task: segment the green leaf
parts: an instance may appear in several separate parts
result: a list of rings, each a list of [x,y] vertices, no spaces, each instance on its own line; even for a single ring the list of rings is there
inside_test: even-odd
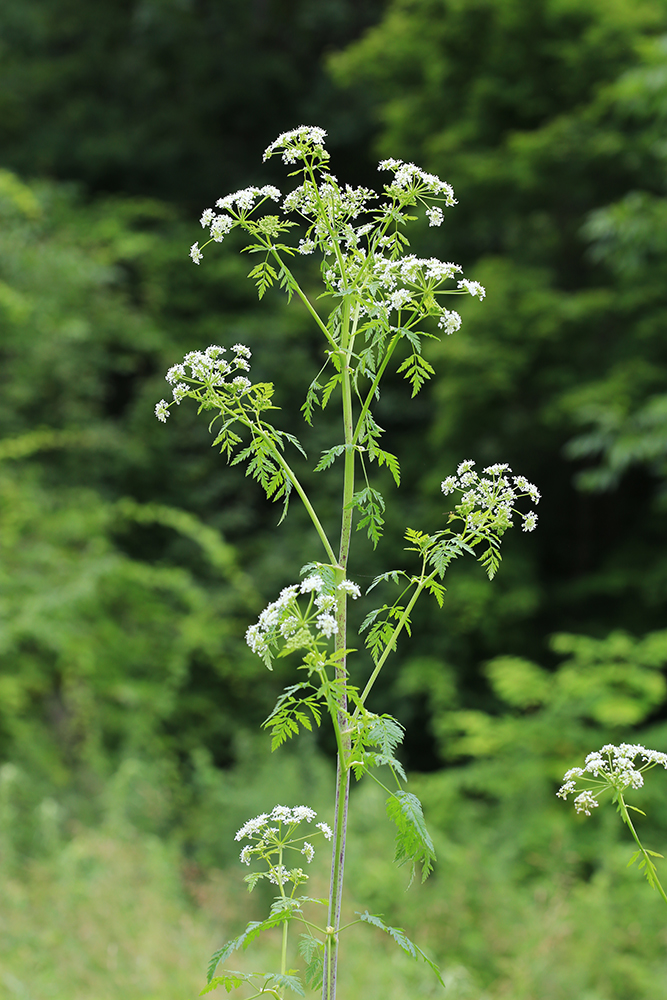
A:
[[[392,570],[375,577],[371,584],[366,591],[366,596],[381,582],[392,582],[397,585],[401,576],[407,579],[409,579],[408,575],[402,570]]]
[[[262,727],[270,730],[272,737],[271,748],[272,752],[299,732],[300,726],[312,732],[312,725],[307,712],[309,712],[318,728],[321,722],[321,710],[319,705],[320,695],[309,682],[305,681],[288,687],[279,698],[268,718],[262,723]],[[295,697],[297,691],[309,689],[314,692],[304,697]]]
[[[254,280],[258,290],[258,296],[261,300],[267,289],[272,286],[278,276],[276,271],[268,261],[264,261],[257,265],[249,272],[248,277]]]
[[[219,986],[223,985],[228,993],[233,989],[237,988],[245,982],[251,981],[252,977],[243,973],[230,970],[222,976],[216,976],[200,991],[199,995],[202,996],[214,990]]]
[[[379,467],[385,465],[388,467],[397,486],[400,486],[400,464],[396,456],[379,448],[370,438],[368,444],[368,453],[371,461],[377,459]]]
[[[305,996],[304,988],[300,979],[296,974],[265,974],[264,978],[265,982],[265,988],[289,989],[293,992],[300,996]]]
[[[317,465],[314,470],[316,473],[322,471],[331,466],[337,457],[338,457],[346,450],[346,446],[343,444],[334,446],[323,453]]]
[[[309,934],[302,934],[299,941],[298,950],[306,965],[305,974],[305,979],[306,983],[311,989],[316,990],[321,988],[323,980],[323,967],[324,943],[318,939]]]
[[[321,405],[323,410],[325,409],[336,386],[342,382],[342,373],[337,372],[328,381],[323,390]],[[332,358],[334,365],[337,360],[337,356],[333,353]]]
[[[411,883],[414,878],[417,864],[422,865],[421,882],[425,881],[432,870],[436,857],[433,843],[425,825],[421,803],[414,794],[400,790],[394,793],[386,802],[386,810],[389,817],[397,826],[395,860],[399,865],[411,863]]]
[[[368,537],[375,548],[382,535],[384,520],[382,516],[385,509],[385,503],[381,493],[371,487],[367,487],[353,495],[349,506],[358,509],[363,516],[356,526],[357,531],[366,528]]]
[[[211,981],[218,965],[226,960],[232,953],[240,948],[246,949],[249,944],[262,932],[278,926],[286,920],[290,919],[292,915],[292,910],[282,910],[272,914],[263,921],[252,921],[248,923],[244,932],[224,945],[212,955],[207,968],[207,983]]]
[[[315,406],[322,407],[318,393],[322,392],[322,387],[315,379],[309,387],[307,392],[306,399],[301,408],[305,421],[312,426],[312,419]]]
[[[369,923],[387,934],[408,954],[415,960],[422,959],[432,970],[444,988],[445,985],[438,967],[422,950],[409,939],[402,928],[398,927],[393,927],[384,923],[380,916],[371,914],[367,911],[357,914],[363,922]]]
[[[397,370],[398,373],[405,373],[404,376],[412,385],[412,398],[418,393],[425,381],[429,379],[435,372],[434,368],[418,353],[415,352],[405,360]]]

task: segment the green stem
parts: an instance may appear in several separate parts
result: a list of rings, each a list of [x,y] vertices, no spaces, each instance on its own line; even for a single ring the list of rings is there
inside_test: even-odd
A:
[[[335,679],[344,685],[339,709],[332,718],[338,745],[334,829],[328,915],[328,930],[325,949],[323,1000],[335,1000],[336,990],[338,945],[345,857],[350,774],[345,762],[350,750],[350,736],[346,733],[347,699],[344,686],[347,678],[346,657],[341,657],[335,665]],[[352,442],[354,434],[350,361],[358,318],[358,308],[351,323],[349,299],[343,305],[341,333],[341,351],[344,356],[341,382],[344,432],[346,448],[345,454],[343,496],[340,545],[336,582],[340,584],[346,573],[352,526],[352,499],[354,492],[355,454]],[[336,653],[347,649],[347,593],[339,590],[337,608]]]
[[[652,874],[651,884],[655,884],[655,887],[665,902],[667,904],[667,895],[661,884],[656,872],[654,863],[640,841],[630,817],[622,795],[619,793],[619,806],[622,818],[628,827],[638,847],[644,858],[647,868]]]
[[[321,540],[332,566],[336,565],[336,556],[322,525],[306,493],[295,474],[280,452],[274,445],[269,436],[256,424],[252,424],[252,429],[259,433],[271,447],[274,458],[280,465],[286,474],[300,498]]]
[[[393,352],[400,338],[400,334],[396,334],[389,343],[383,362],[380,366],[367,395],[358,419],[352,443],[356,445],[360,433],[363,425],[363,421],[371,405],[376,390],[382,377]]]
[[[332,337],[327,327],[303,291],[290,270],[285,264],[275,248],[271,247],[272,254],[281,267],[290,277],[293,282],[293,286],[298,296],[304,304],[320,329],[324,334],[335,351],[338,351],[338,346]]]
[[[437,571],[433,571],[428,577],[424,577],[422,569],[422,575],[419,580],[415,592],[400,617],[395,628],[360,697],[359,702],[354,714],[353,719],[357,717],[360,709],[364,704],[386,660],[393,649],[397,638],[409,619],[411,611],[424,588],[435,576]]]

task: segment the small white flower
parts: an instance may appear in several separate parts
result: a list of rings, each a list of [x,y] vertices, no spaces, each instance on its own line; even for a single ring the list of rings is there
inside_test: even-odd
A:
[[[204,211],[201,217],[200,222],[203,229],[210,225],[213,220],[216,216],[214,210],[209,208]]]
[[[311,240],[305,240],[301,239],[298,248],[298,252],[302,255],[309,255],[313,253],[316,248],[316,244]]]
[[[585,790],[578,795],[574,800],[574,805],[577,812],[582,812],[587,816],[591,816],[591,808],[597,808],[599,805],[594,795],[589,790]]]
[[[173,388],[173,397],[175,402],[179,405],[182,399],[190,393],[190,387],[185,383],[177,383]]]
[[[459,330],[462,324],[462,320],[460,314],[453,310],[448,310],[444,309],[438,321],[438,326],[445,331],[446,335],[450,335]]]
[[[289,872],[285,865],[279,865],[269,871],[268,875],[269,881],[274,884],[281,885],[288,879]]]
[[[289,807],[278,805],[273,808],[269,818],[272,822],[283,822],[288,823],[292,821],[292,813]]]
[[[328,595],[320,594],[315,600],[316,607],[321,611],[330,611],[334,609],[336,605],[336,598],[332,595]]]
[[[249,359],[252,355],[252,353],[248,347],[242,344],[238,343],[233,346],[232,350],[237,354]]]
[[[391,294],[389,301],[390,308],[398,311],[404,306],[408,304],[411,300],[411,293],[406,289],[399,289]]]
[[[251,381],[243,376],[236,376],[232,381],[232,385],[236,386],[239,390],[245,391],[252,386]]]
[[[266,148],[263,158],[265,162],[276,151],[283,149],[282,159],[284,163],[289,164],[293,163],[298,159],[303,158],[306,153],[315,153],[328,158],[323,146],[323,141],[327,134],[325,130],[319,127],[302,125],[297,128],[282,134]]]
[[[169,416],[169,405],[166,400],[162,399],[155,405],[155,415],[160,422],[166,423],[167,419]]]
[[[536,514],[531,511],[526,514],[523,519],[523,523],[522,530],[526,532],[530,532],[534,530],[537,524],[538,519]]]
[[[283,638],[290,638],[298,629],[300,624],[299,619],[294,616],[290,616],[283,620],[280,626],[280,632]]]
[[[361,591],[358,585],[352,581],[345,579],[338,585],[337,589],[346,592],[355,600],[361,596]]]
[[[309,863],[313,860],[315,852],[313,846],[308,842],[304,842],[302,849],[300,853],[306,857],[306,859]]]
[[[218,215],[213,220],[210,227],[210,235],[213,240],[217,242],[222,242],[224,238],[233,227],[234,221],[230,215]]]
[[[178,380],[186,377],[185,369],[183,364],[178,364],[171,367],[167,372],[165,379],[168,383],[172,384],[178,381]]]
[[[246,845],[242,850],[240,854],[240,859],[243,864],[249,865],[250,863],[253,851],[251,845]]]
[[[260,814],[260,815],[247,821],[237,832],[235,836],[236,841],[251,837],[265,827],[269,818],[267,814]]]
[[[471,472],[475,464],[474,460],[465,460],[461,462],[457,468],[457,475],[460,476]]]
[[[486,293],[485,288],[479,282],[470,280],[465,278],[458,281],[458,288],[463,288],[468,291],[470,295],[479,297],[480,301],[484,298]]]
[[[441,489],[444,494],[447,495],[451,494],[458,486],[458,481],[456,476],[451,475],[441,482]]]
[[[311,576],[303,580],[300,586],[300,593],[305,594],[314,591],[320,592],[324,588],[324,583],[320,576],[316,575],[311,575]]]
[[[441,208],[434,206],[427,210],[426,215],[429,221],[429,226],[439,226],[443,223],[444,216]]]
[[[327,613],[324,613],[317,616],[316,623],[319,630],[327,639],[334,635],[338,633],[338,624],[333,616]]]
[[[326,840],[331,840],[333,835],[331,828],[325,822],[320,822],[315,825],[322,832]]]
[[[192,246],[190,250],[190,255],[194,263],[199,264],[203,256],[201,250],[199,249],[198,242],[195,242]]]
[[[310,823],[316,817],[317,813],[309,807],[303,805],[293,807],[292,812],[292,822],[299,823],[303,821]]]

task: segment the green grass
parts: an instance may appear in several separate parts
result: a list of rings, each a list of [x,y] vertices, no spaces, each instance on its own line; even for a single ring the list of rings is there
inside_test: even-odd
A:
[[[444,992],[426,966],[414,962],[381,933],[363,924],[341,938],[340,1000],[418,1000],[440,996],[445,1000],[664,1000],[667,977],[667,908],[634,869],[626,869],[631,847],[623,838],[609,839],[605,830],[619,831],[611,808],[596,826],[586,825],[562,809],[561,835],[534,834],[531,850],[519,848],[491,813],[467,814],[463,802],[444,803],[438,777],[417,780],[431,819],[439,859],[434,877],[407,890],[408,872],[391,865],[393,833],[383,813],[382,795],[373,785],[362,785],[353,795],[345,919],[366,908],[405,930],[440,963],[447,986]],[[241,774],[224,776],[207,820],[198,820],[210,855],[217,814],[221,864],[193,863],[177,843],[143,830],[123,816],[121,797],[139,816],[140,768],[131,769],[134,792],[126,775],[111,796],[113,807],[94,829],[68,820],[68,837],[43,824],[40,858],[11,847],[10,812],[0,825],[0,998],[26,1000],[191,1000],[200,992],[211,952],[264,914],[271,897],[261,888],[248,895],[232,834],[241,820],[275,804],[276,762],[253,768],[253,782]],[[326,793],[326,767],[294,757],[281,760],[284,803],[312,802],[329,819],[317,796]],[[279,936],[267,935],[226,963],[243,971],[277,971]],[[327,856],[321,848],[312,867],[311,895],[326,893]],[[585,865],[587,836],[604,852],[602,864]],[[436,792],[451,822],[438,815]],[[309,766],[308,789],[298,788]],[[54,816],[41,804],[42,820]]]

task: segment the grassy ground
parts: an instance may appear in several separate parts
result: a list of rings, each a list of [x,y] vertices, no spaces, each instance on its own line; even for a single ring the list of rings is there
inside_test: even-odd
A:
[[[442,995],[450,1000],[664,1000],[667,966],[667,931],[665,918],[647,886],[622,874],[626,856],[618,857],[617,880],[609,877],[575,885],[564,881],[547,892],[511,886],[498,877],[475,882],[469,860],[459,859],[461,874],[468,874],[468,885],[446,862],[447,880],[404,893],[405,875],[388,872],[378,881],[377,842],[371,842],[366,864],[351,864],[347,910],[366,908],[353,897],[364,893],[376,905],[400,892],[389,918],[397,919],[442,962],[447,989],[445,995],[426,967],[417,965],[377,931],[365,926],[343,943],[341,975],[341,1000],[401,1000]],[[202,989],[207,958],[225,940],[239,933],[247,920],[259,918],[267,900],[246,894],[239,867],[206,872],[183,864],[176,850],[153,836],[82,829],[49,860],[35,861],[0,882],[0,996],[32,1000],[189,1000]],[[244,971],[273,971],[277,966],[279,938],[268,936],[227,964]],[[316,894],[324,888],[324,868],[314,875],[312,889]]]
[[[442,996],[444,1000],[663,1000],[667,994],[667,908],[634,869],[626,869],[631,849],[625,838],[605,838],[605,825],[618,832],[618,821],[611,808],[601,816],[597,827],[580,825],[577,840],[536,838],[530,850],[515,846],[520,827],[511,833],[465,816],[462,803],[444,803],[440,777],[415,781],[432,825],[439,861],[429,882],[406,889],[409,873],[392,865],[393,833],[383,813],[382,795],[371,783],[354,790],[345,920],[366,909],[401,927],[441,965],[447,988],[445,993],[426,966],[415,963],[380,932],[363,924],[341,939],[340,1000],[409,1000]],[[157,785],[137,766],[127,766],[107,788],[107,813],[96,824],[54,823],[56,807],[48,800],[39,806],[41,847],[30,854],[12,834],[20,820],[9,799],[0,798],[0,998],[24,1000],[191,1000],[202,990],[209,955],[250,921],[265,916],[271,895],[247,894],[233,832],[245,819],[276,804],[275,787],[282,787],[282,803],[309,802],[329,821],[323,800],[329,784],[327,768],[313,757],[294,756],[264,765],[251,758],[247,773],[231,774],[209,792],[210,812],[193,820],[189,848],[147,829],[146,812],[160,820]],[[277,971],[278,937],[267,935],[233,957],[226,966],[244,971]],[[325,894],[328,858],[322,849],[313,863],[309,895]],[[601,864],[586,867],[583,834],[600,843]],[[194,836],[207,846],[192,863]],[[562,829],[567,832],[577,821],[562,810]],[[660,850],[659,830],[653,831],[651,845]],[[216,840],[220,846],[217,862],[203,860],[213,858]]]

